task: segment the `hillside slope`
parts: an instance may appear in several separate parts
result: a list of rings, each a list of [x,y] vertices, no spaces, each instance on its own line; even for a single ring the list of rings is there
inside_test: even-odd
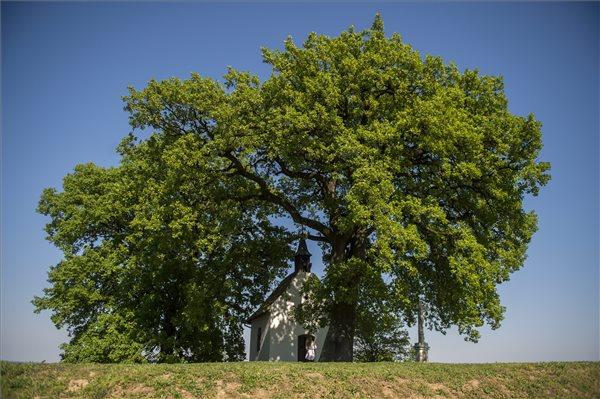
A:
[[[514,364],[474,364],[356,363],[345,364],[269,363],[260,362],[164,365],[32,364],[20,364],[1,362],[2,386],[2,398],[15,398],[227,398],[358,398],[362,397],[389,398],[600,398],[600,362]]]

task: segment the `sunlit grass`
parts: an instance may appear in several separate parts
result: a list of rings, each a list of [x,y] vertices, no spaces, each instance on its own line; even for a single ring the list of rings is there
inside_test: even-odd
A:
[[[297,398],[398,397],[422,398],[431,397],[464,398],[600,398],[600,363],[596,362],[509,364],[477,364],[353,363],[266,363],[260,362],[185,364],[172,365],[24,364],[1,362],[2,384],[2,397],[9,398],[231,398],[249,397]]]

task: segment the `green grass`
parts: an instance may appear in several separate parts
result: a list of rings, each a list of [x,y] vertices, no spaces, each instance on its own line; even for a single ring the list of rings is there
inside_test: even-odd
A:
[[[39,364],[23,364],[0,362],[2,393],[3,398],[241,398],[431,398],[600,398],[600,362],[563,362],[520,364],[476,364],[354,363],[267,363],[259,362],[164,365]]]

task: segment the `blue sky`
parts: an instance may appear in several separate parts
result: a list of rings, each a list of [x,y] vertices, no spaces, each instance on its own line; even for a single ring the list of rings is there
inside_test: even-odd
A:
[[[270,72],[260,59],[259,47],[279,47],[289,34],[300,43],[312,31],[334,36],[351,25],[361,29],[369,27],[376,11],[382,12],[388,34],[395,31],[422,54],[439,55],[463,68],[479,68],[483,74],[503,75],[511,111],[522,116],[532,112],[543,122],[544,147],[541,158],[552,163],[552,180],[537,198],[527,199],[526,206],[539,214],[539,230],[532,241],[525,266],[499,289],[507,312],[502,327],[494,332],[484,328],[479,344],[466,343],[452,330],[446,335],[427,333],[433,362],[473,362],[564,360],[599,360],[599,69],[599,3],[378,3],[281,4],[209,3],[2,3],[2,205],[1,359],[28,361],[58,361],[58,345],[66,339],[65,332],[54,329],[47,312],[35,316],[30,300],[46,286],[46,270],[60,259],[60,253],[44,240],[43,226],[48,220],[34,212],[41,192],[44,187],[60,187],[62,178],[78,163],[93,162],[105,166],[118,164],[115,146],[130,130],[121,99],[129,84],[141,89],[150,78],[187,77],[193,71],[219,80],[229,65],[267,77]],[[317,255],[312,262],[317,273],[324,269]],[[321,252],[311,244],[313,255]]]

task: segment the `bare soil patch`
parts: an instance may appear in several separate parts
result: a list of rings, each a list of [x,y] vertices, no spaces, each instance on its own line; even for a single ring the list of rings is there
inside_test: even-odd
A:
[[[218,380],[216,383],[216,397],[219,399],[234,398],[238,398],[242,396],[238,393],[241,386],[241,384],[237,382],[233,381],[228,381],[226,382],[222,380]]]
[[[154,393],[154,389],[150,387],[146,386],[142,384],[135,384],[135,385],[124,387],[120,385],[115,386],[111,391],[107,398],[114,399],[118,399],[129,396],[149,396]]]
[[[80,390],[86,387],[89,383],[89,381],[84,379],[73,379],[69,381],[69,382],[67,390],[70,392],[75,392]]]

